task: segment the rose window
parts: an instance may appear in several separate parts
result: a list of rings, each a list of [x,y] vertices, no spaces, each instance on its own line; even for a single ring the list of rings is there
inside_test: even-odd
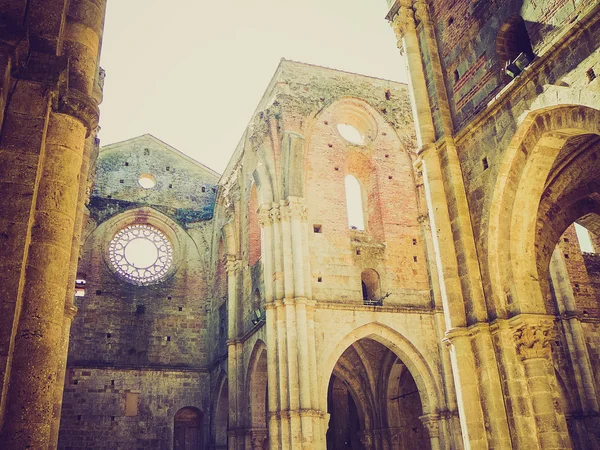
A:
[[[110,261],[117,273],[132,284],[141,285],[146,285],[158,282],[164,278],[172,264],[173,260],[171,243],[161,231],[149,225],[143,224],[135,224],[127,227],[119,231],[110,242],[108,251]]]

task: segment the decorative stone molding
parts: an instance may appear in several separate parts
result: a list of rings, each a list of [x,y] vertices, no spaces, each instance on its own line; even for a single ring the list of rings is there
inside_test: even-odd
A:
[[[69,302],[66,302],[64,310],[65,316],[73,320],[76,315],[78,311],[78,308],[73,304]]]
[[[251,445],[252,450],[263,450],[268,439],[268,433],[266,429],[254,429],[250,431],[250,435]]]
[[[514,336],[515,342],[517,347],[517,351],[522,360],[537,358],[547,358],[550,354],[551,344],[554,339],[554,331],[552,325],[545,323],[535,324],[536,325],[528,324],[523,325],[515,331]]]
[[[90,136],[94,130],[98,127],[99,117],[99,110],[97,102],[91,97],[75,89],[69,89],[64,95],[60,96],[58,104],[58,111],[62,113],[70,115],[81,121],[86,128],[86,138]]]
[[[414,10],[416,14],[416,18],[424,24],[431,25],[430,17],[427,4],[424,0],[416,0],[413,5]]]
[[[307,208],[304,203],[304,199],[298,198],[293,198],[295,199],[290,198],[288,206],[289,212],[292,219],[307,219]]]
[[[394,18],[391,25],[396,35],[397,39],[397,45],[402,55],[404,51],[402,41],[403,37],[407,31],[411,31],[415,32],[416,30],[414,12],[412,9],[406,6],[401,6],[398,13]]]
[[[265,206],[261,206],[259,209],[258,217],[259,223],[261,227],[270,226],[272,222],[271,217],[271,210],[269,207]]]
[[[433,414],[425,415],[419,417],[424,426],[427,431],[430,438],[438,438],[440,435],[440,416]]]
[[[279,223],[281,220],[281,212],[279,208],[280,207],[273,207],[269,212],[269,216],[272,223]]]
[[[226,269],[229,276],[234,276],[238,274],[241,270],[242,268],[242,264],[241,260],[236,259],[234,255],[229,255],[228,254],[227,259]]]

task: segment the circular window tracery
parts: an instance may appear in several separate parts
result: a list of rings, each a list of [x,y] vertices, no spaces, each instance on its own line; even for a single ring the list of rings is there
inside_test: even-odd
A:
[[[111,264],[118,274],[130,283],[138,285],[146,285],[155,283],[160,281],[165,277],[173,262],[173,253],[172,246],[165,234],[156,228],[146,224],[134,224],[126,227],[119,231],[110,242],[108,251]]]

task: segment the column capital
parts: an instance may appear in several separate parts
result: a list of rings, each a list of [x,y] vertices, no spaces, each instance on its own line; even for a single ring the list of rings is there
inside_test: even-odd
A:
[[[391,22],[391,25],[396,35],[398,41],[397,43],[398,47],[403,54],[403,48],[402,39],[406,32],[416,32],[415,20],[414,13],[413,9],[407,6],[402,5],[395,16]]]
[[[226,272],[227,270],[228,275],[232,276],[236,275],[240,272],[242,267],[242,263],[240,259],[236,259],[235,255],[227,255]]]
[[[307,219],[307,208],[303,198],[295,197],[290,197],[288,200],[288,205],[289,213],[292,219]]]
[[[429,414],[418,417],[421,421],[428,433],[430,438],[436,438],[440,436],[440,416],[436,414]]]
[[[258,217],[259,223],[261,227],[270,226],[272,222],[271,215],[271,206],[261,205],[259,209]]]
[[[269,218],[273,224],[278,223],[281,221],[281,213],[280,208],[279,206],[275,206],[269,210]]]
[[[545,358],[550,357],[551,345],[555,338],[554,328],[551,324],[542,322],[537,324],[523,324],[515,330],[514,335],[515,343],[517,347],[517,352],[522,360],[526,360],[536,358]]]
[[[427,3],[423,0],[415,0],[413,7],[416,14],[417,19],[424,24],[430,25],[431,23],[428,7]]]
[[[261,429],[254,429],[250,430],[250,434],[251,446],[252,450],[262,450],[264,447],[264,445],[268,438],[268,433],[267,429]]]

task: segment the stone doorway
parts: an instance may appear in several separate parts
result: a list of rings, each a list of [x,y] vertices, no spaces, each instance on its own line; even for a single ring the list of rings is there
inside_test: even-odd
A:
[[[176,414],[174,420],[174,450],[204,450],[202,433],[203,421],[203,415],[198,409],[191,407],[186,407],[179,410]]]

